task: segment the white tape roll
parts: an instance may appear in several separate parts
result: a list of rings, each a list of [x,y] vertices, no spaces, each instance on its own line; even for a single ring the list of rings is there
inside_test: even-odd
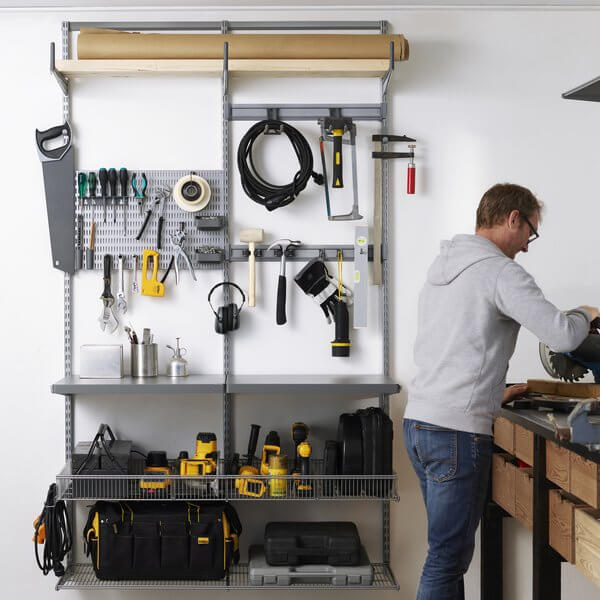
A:
[[[173,196],[178,206],[183,210],[187,212],[196,212],[205,208],[209,202],[211,197],[211,190],[207,181],[203,178],[197,175],[190,174],[183,177],[178,180],[173,189]]]

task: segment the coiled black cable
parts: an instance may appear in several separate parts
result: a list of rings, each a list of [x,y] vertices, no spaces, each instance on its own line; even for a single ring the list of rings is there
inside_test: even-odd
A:
[[[53,483],[49,488],[43,511],[36,523],[34,539],[34,550],[36,561],[43,574],[47,575],[52,569],[57,577],[64,575],[65,571],[62,562],[72,546],[72,532],[64,500],[56,501],[57,484]],[[37,540],[42,526],[45,530],[45,540],[42,558],[40,559]]]
[[[263,120],[252,126],[243,137],[238,148],[237,160],[242,186],[246,194],[254,201],[264,206],[269,212],[291,203],[306,186],[311,176],[318,185],[323,185],[323,175],[313,171],[313,157],[311,149],[305,137],[296,129],[287,123],[277,120]],[[254,143],[258,137],[267,131],[279,131],[285,134],[291,142],[299,163],[299,169],[295,174],[292,182],[286,185],[275,185],[262,178],[254,165],[252,153]]]

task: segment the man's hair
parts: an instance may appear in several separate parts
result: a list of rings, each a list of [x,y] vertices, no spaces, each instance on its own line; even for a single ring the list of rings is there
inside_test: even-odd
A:
[[[503,223],[508,216],[513,210],[517,210],[528,218],[532,217],[536,212],[541,216],[543,205],[534,195],[529,189],[515,184],[503,183],[494,185],[484,193],[479,204],[476,215],[476,228],[490,228],[496,225]]]

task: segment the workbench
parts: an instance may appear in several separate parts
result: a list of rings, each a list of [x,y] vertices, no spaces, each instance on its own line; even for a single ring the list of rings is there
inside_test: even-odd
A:
[[[561,564],[565,559],[549,545],[549,495],[551,490],[558,487],[547,478],[546,462],[547,458],[546,448],[550,443],[557,443],[556,448],[563,448],[600,466],[600,452],[590,450],[585,446],[564,442],[556,442],[554,425],[548,420],[546,413],[531,409],[518,409],[506,408],[501,410],[499,422],[505,420],[512,424],[520,431],[526,430],[533,438],[532,451],[532,461],[525,461],[532,466],[530,471],[533,482],[533,493],[531,511],[533,571],[532,592],[532,600],[561,600]],[[502,523],[504,518],[511,516],[506,510],[493,501],[491,493],[483,515],[481,525],[481,600],[503,600],[503,546]],[[558,426],[566,424],[567,415],[554,413]],[[493,487],[490,477],[490,493]],[[514,435],[517,444],[518,436]],[[495,451],[501,450],[496,446]]]

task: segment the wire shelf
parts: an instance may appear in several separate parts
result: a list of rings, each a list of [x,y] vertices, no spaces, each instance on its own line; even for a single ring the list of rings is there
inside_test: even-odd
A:
[[[216,474],[200,476],[163,475],[144,475],[144,460],[132,459],[128,474],[94,474],[72,475],[68,464],[57,477],[58,492],[62,499],[71,500],[247,500],[277,501],[288,500],[361,500],[370,499],[399,501],[396,491],[396,475],[325,475],[323,460],[311,460],[310,475],[300,476],[293,475],[281,476],[255,475],[244,477],[237,475],[226,475],[225,460],[219,460]],[[176,461],[170,461],[172,474],[179,471]]]
[[[97,579],[91,564],[75,563],[67,567],[65,575],[60,578],[56,586],[56,590],[123,589],[157,590],[178,589],[194,590],[199,589],[235,589],[260,590],[271,589],[281,591],[296,589],[317,589],[338,590],[359,589],[363,591],[386,590],[398,590],[399,587],[389,566],[385,564],[373,564],[374,574],[373,584],[369,586],[350,585],[344,586],[336,586],[324,583],[294,583],[289,586],[259,586],[249,585],[248,564],[239,564],[231,567],[229,573],[224,579],[207,581],[187,580],[101,580]]]

